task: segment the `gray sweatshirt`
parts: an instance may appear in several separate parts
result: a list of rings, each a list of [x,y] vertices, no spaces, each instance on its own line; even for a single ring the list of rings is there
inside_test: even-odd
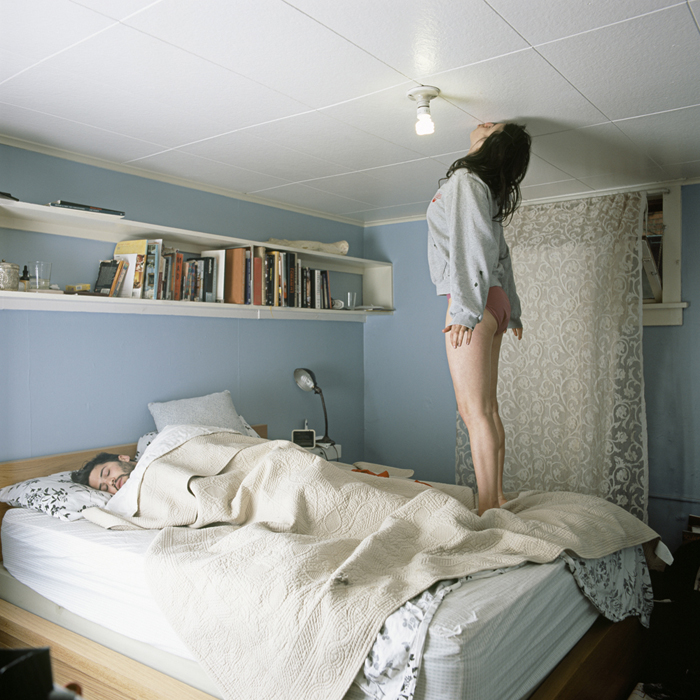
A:
[[[472,328],[482,320],[489,288],[493,286],[501,286],[509,298],[511,309],[509,328],[521,328],[521,307],[514,281],[509,249],[504,237],[501,223],[492,219],[498,209],[489,187],[477,176],[462,168],[455,171],[438,191],[427,209],[428,235],[428,259],[431,277],[439,295],[451,294],[450,313],[453,323]]]

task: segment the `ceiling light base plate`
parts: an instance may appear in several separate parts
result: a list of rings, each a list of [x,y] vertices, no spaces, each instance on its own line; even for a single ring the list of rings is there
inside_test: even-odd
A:
[[[420,104],[421,103],[429,104],[430,100],[436,97],[440,94],[440,90],[438,88],[431,86],[418,86],[408,91],[407,95],[410,99],[414,100]]]

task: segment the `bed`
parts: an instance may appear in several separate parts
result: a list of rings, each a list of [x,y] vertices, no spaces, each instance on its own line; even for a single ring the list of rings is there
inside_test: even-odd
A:
[[[639,677],[645,646],[645,630],[634,616],[612,623],[605,619],[580,592],[562,559],[552,563],[517,566],[487,578],[473,577],[448,593],[434,612],[422,651],[422,668],[415,687],[415,700],[450,697],[477,698],[470,684],[482,669],[493,669],[508,681],[509,697],[548,700],[591,697],[599,700],[627,698]],[[45,515],[14,509],[2,529],[3,542],[14,577],[4,567],[0,575],[0,646],[50,646],[55,680],[60,683],[78,681],[88,698],[189,698],[202,700],[221,697],[220,690],[173,633],[165,644],[147,636],[160,625],[167,632],[168,622],[158,618],[159,611],[148,602],[130,602],[126,607],[138,609],[146,622],[142,640],[132,638],[130,629],[115,630],[114,620],[94,619],[69,610],[77,605],[52,591],[53,581],[43,585],[36,569],[47,570],[67,540],[81,537],[81,530],[91,531],[99,539],[136,535],[139,542],[126,545],[126,559],[116,558],[115,570],[126,572],[128,557],[135,558],[152,543],[153,532],[120,533],[100,530],[91,522],[65,523]],[[79,466],[102,449],[0,464],[0,487]],[[474,622],[475,616],[492,622],[481,629],[477,642],[459,646],[459,632]],[[136,444],[111,447],[103,451],[134,455]],[[515,642],[505,656],[497,656],[497,649],[515,634]],[[354,684],[346,697],[350,700],[366,697]],[[87,559],[99,560],[100,542],[86,553]],[[74,568],[86,565],[78,559],[71,560]],[[254,426],[265,438],[266,426]],[[497,633],[505,626],[512,634]],[[143,593],[147,585],[135,585]]]

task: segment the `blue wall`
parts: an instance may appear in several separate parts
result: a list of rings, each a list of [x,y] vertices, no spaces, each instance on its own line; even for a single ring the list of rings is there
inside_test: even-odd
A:
[[[698,404],[700,392],[700,275],[697,271],[700,267],[700,185],[682,187],[682,299],[690,304],[684,312],[683,325],[675,327],[648,327],[644,329],[644,354],[650,465],[650,486],[649,521],[656,530],[664,534],[669,546],[679,545],[681,531],[686,528],[689,513],[700,514],[700,408]]]
[[[237,408],[250,423],[267,422],[271,438],[286,438],[308,418],[310,426],[323,433],[323,414],[320,399],[298,389],[292,378],[295,367],[306,366],[314,370],[327,402],[330,436],[343,445],[343,461],[358,461],[364,454],[363,333],[362,323],[224,319],[134,315],[0,311],[0,461],[130,442],[154,428],[147,402],[184,398],[229,389]],[[362,228],[177,186],[0,145],[0,189],[24,201],[44,204],[59,198],[125,210],[129,219],[263,241],[270,237],[332,241],[348,239],[352,256],[363,257]],[[97,259],[111,257],[114,244],[0,229],[0,257],[21,264],[33,258],[53,261],[52,281],[60,284],[94,281]]]
[[[388,319],[368,319],[365,332],[365,458],[369,461],[400,467],[414,469],[418,478],[454,483],[455,477],[456,403],[445,355],[444,327],[446,304],[445,297],[438,297],[428,275],[426,222],[421,221],[368,228],[365,232],[365,249],[367,257],[392,261],[396,312]]]

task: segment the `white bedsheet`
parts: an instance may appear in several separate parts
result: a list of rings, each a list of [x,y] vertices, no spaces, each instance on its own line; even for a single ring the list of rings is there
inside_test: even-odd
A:
[[[91,621],[132,638],[191,660],[191,654],[166,620],[152,596],[146,581],[143,562],[144,553],[157,533],[153,531],[109,532],[85,520],[67,523],[38,512],[23,509],[10,509],[2,521],[2,553],[5,567],[16,579],[60,606]]]
[[[529,564],[492,578],[470,581],[448,595],[438,609],[428,633],[415,700],[450,700],[491,697],[483,693],[497,680],[499,700],[519,700],[527,696],[586,631],[597,617],[597,611],[579,591],[563,561],[547,564]],[[68,523],[29,510],[13,509],[6,514],[2,528],[3,553],[7,570],[22,583],[71,612],[127,636],[184,658],[192,657],[163,616],[148,589],[143,568],[143,555],[156,533],[152,531],[108,532],[87,521]],[[366,697],[354,685],[346,700]]]

